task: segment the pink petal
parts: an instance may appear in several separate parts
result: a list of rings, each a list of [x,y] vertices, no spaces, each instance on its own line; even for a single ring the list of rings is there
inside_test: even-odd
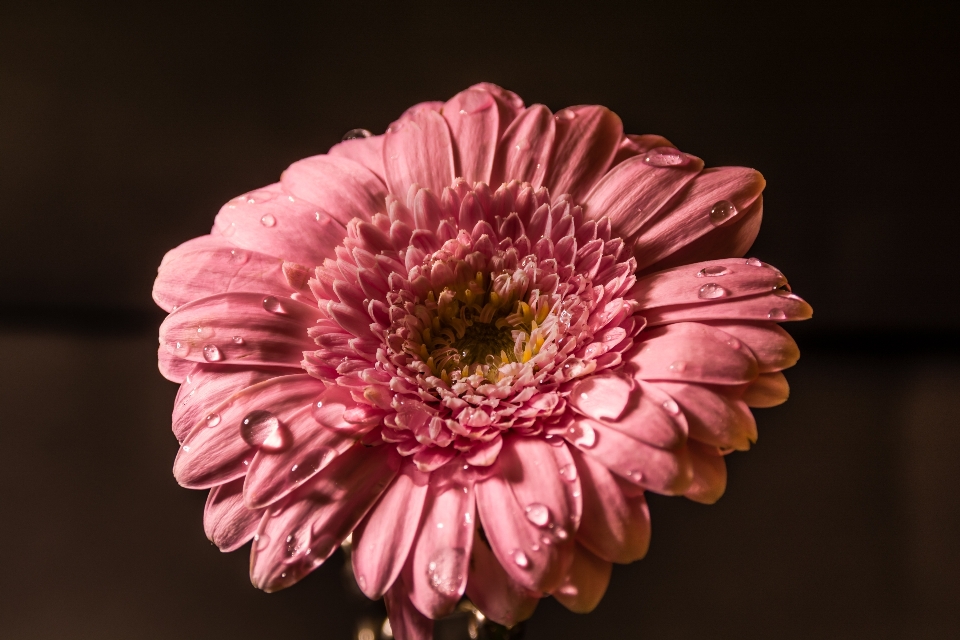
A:
[[[193,367],[180,389],[174,404],[172,423],[174,434],[180,442],[195,426],[206,421],[207,415],[213,419],[212,411],[231,395],[246,388],[275,377],[303,373],[301,368],[243,368],[226,365],[202,363],[191,363]]]
[[[492,550],[510,577],[530,591],[548,592],[559,585],[572,559],[574,530],[573,521],[580,507],[570,504],[552,446],[538,438],[508,437],[490,476],[477,485],[477,502],[483,527]]]
[[[500,133],[499,112],[496,101],[492,94],[483,88],[470,88],[457,94],[445,104],[442,113],[450,129],[456,160],[456,174],[464,178],[469,183],[482,182],[489,183],[493,159]]]
[[[365,167],[385,183],[385,174],[383,162],[383,151],[384,135],[378,135],[365,138],[358,138],[345,140],[333,146],[328,152],[329,156],[344,158],[358,163]]]
[[[556,114],[556,137],[544,184],[555,198],[561,194],[568,193],[574,202],[581,202],[597,180],[607,171],[619,146],[622,135],[622,123],[618,116],[604,107],[591,105],[566,108]]]
[[[158,349],[158,368],[162,376],[175,383],[182,383],[196,364],[190,361],[182,359],[174,354],[167,345],[161,344]]]
[[[794,340],[787,332],[777,325],[771,322],[756,323],[742,322],[713,322],[707,323],[733,336],[750,348],[758,362],[760,373],[766,373],[783,370],[794,366],[800,357],[800,351]]]
[[[250,463],[244,486],[244,495],[247,505],[252,508],[264,507],[277,501],[290,493],[332,462],[336,456],[350,448],[354,443],[353,439],[329,429],[318,428],[313,409],[318,397],[322,397],[326,391],[310,399],[309,403],[282,422],[287,442],[286,446],[278,450],[261,448]]]
[[[399,577],[391,589],[387,591],[384,598],[393,636],[397,640],[433,640],[434,621],[419,612],[409,599],[407,587],[403,582],[402,577]]]
[[[407,463],[393,482],[354,533],[353,569],[360,589],[372,600],[380,598],[393,585],[405,563],[418,530],[428,489],[429,477],[417,470],[414,465]]]
[[[742,397],[743,401],[750,407],[765,408],[776,406],[786,401],[789,396],[789,386],[784,375],[780,371],[761,374],[755,381],[748,386]]]
[[[735,385],[750,382],[758,376],[758,365],[750,350],[719,329],[696,323],[678,323],[644,330],[640,335],[636,345],[631,351],[629,361],[635,369],[637,378],[644,380],[676,380],[702,383]]]
[[[729,299],[770,292],[787,283],[787,279],[778,271],[768,266],[753,266],[738,258],[695,263],[670,269],[645,276],[639,279],[628,296],[639,303],[642,315],[648,309],[666,306],[693,304],[706,304],[722,299]]]
[[[654,213],[636,241],[634,254],[641,270],[665,258],[678,249],[684,247],[705,236],[719,233],[718,228],[727,228],[744,219],[760,196],[765,184],[763,176],[755,170],[741,167],[721,167],[706,169],[696,176],[672,202]],[[714,209],[715,205],[725,201],[732,204],[734,209]],[[743,254],[735,252],[724,252],[720,256],[735,256]],[[720,213],[730,212],[721,218]]]
[[[642,258],[643,267],[638,261],[638,273],[647,273],[659,271],[672,267],[697,262],[743,256],[753,244],[757,236],[762,220],[762,196],[758,196],[754,202],[731,222],[711,230],[687,244],[671,244],[663,243],[663,253],[668,254],[654,263],[645,258],[643,241],[644,231],[634,246],[634,256]]]
[[[455,175],[453,148],[448,126],[442,116],[434,111],[423,109],[416,112],[406,119],[402,119],[394,123],[385,135],[384,158],[387,186],[393,195],[404,196],[410,185],[416,183],[422,187],[432,189],[435,194],[442,193],[443,188],[451,184]]]
[[[201,236],[185,243],[167,253],[160,267],[153,289],[153,298],[158,305],[168,312],[192,300],[230,291],[248,291],[285,292],[291,290],[281,270],[282,261],[275,257],[238,248],[221,236]]]
[[[316,205],[289,195],[275,185],[232,200],[222,207],[215,220],[216,232],[238,247],[306,265],[321,265],[325,258],[334,258],[334,250],[346,235],[345,227],[339,222],[323,213],[318,214]]]
[[[716,301],[654,308],[643,312],[648,327],[680,322],[724,320],[746,320],[783,322],[809,319],[812,315],[812,307],[794,294],[785,295],[779,291],[741,298],[731,299],[718,298]]]
[[[606,592],[612,572],[612,564],[596,556],[580,545],[575,546],[574,559],[569,572],[564,581],[552,594],[556,599],[568,609],[576,613],[588,613],[594,610]]]
[[[404,570],[404,582],[408,586],[411,602],[427,617],[435,619],[451,613],[464,592],[469,571],[469,562],[476,524],[474,490],[469,477],[456,471],[460,466],[451,465],[445,470],[431,474],[430,485],[417,538],[413,545]]]
[[[580,420],[579,425],[564,433],[565,437],[582,451],[598,460],[609,469],[630,482],[661,494],[672,495],[682,494],[689,485],[691,474],[689,457],[685,445],[671,450],[666,450],[646,444],[604,424],[584,418]],[[593,434],[593,442],[589,446],[580,434],[587,429]]]
[[[320,210],[344,225],[354,218],[369,219],[374,213],[385,213],[386,187],[379,177],[362,165],[352,160],[326,155],[317,155],[293,163],[282,175],[281,180],[284,190],[299,199],[306,200],[318,206]]]
[[[690,437],[705,443],[726,449],[748,450],[751,444],[757,440],[757,431],[755,419],[747,406],[739,397],[737,390],[723,387],[711,388],[696,384],[658,382],[657,385],[672,396],[683,410],[688,422]]]
[[[716,448],[696,441],[690,441],[690,452],[694,473],[693,481],[684,496],[694,501],[706,504],[713,504],[721,497],[725,490],[727,477],[724,458]]]
[[[575,451],[574,455],[583,493],[583,517],[576,540],[604,560],[626,564],[644,557],[648,550],[650,539],[650,523],[648,506],[641,492],[633,491],[630,496],[623,489],[623,483],[598,461]]]
[[[371,448],[357,445],[338,457],[309,482],[293,493],[284,505],[268,513],[260,524],[251,555],[250,573],[253,584],[269,593],[292,585],[325,561],[367,513],[396,475],[400,459],[393,447],[383,446]]]
[[[614,422],[618,420],[626,408],[634,402],[639,393],[634,394],[634,383],[628,378],[612,373],[602,373],[585,378],[574,386],[569,396],[570,405],[585,415],[598,420],[603,419]]]
[[[205,420],[195,426],[184,440],[174,464],[174,474],[180,484],[187,488],[202,489],[225,483],[245,475],[249,463],[257,449],[247,444],[241,437],[240,425],[244,417],[253,410],[267,410],[275,414],[280,421],[284,422],[310,402],[323,388],[322,383],[306,374],[273,378],[239,391],[211,410],[211,415],[220,416],[215,422]]]
[[[636,379],[636,388],[630,399],[630,408],[617,420],[603,420],[605,424],[637,440],[662,449],[673,449],[682,445],[686,439],[688,427],[685,419],[670,396],[655,384]]]
[[[480,89],[488,92],[496,99],[498,108],[500,112],[501,132],[511,123],[524,108],[524,104],[521,98],[515,93],[492,83],[482,82],[472,86],[471,89]]]
[[[546,172],[555,137],[556,127],[553,115],[545,105],[533,105],[520,113],[504,133],[498,145],[492,172],[491,184],[497,185],[514,180],[530,183],[535,189],[540,187]]]
[[[160,328],[160,342],[168,352],[181,359],[196,362],[206,361],[238,365],[296,365],[301,359],[303,350],[314,350],[316,345],[307,334],[307,327],[314,325],[322,315],[317,308],[282,296],[266,296],[256,293],[227,293],[207,297],[185,304],[166,318]]]
[[[243,480],[239,478],[228,483],[214,487],[209,493],[204,512],[204,529],[208,538],[223,552],[231,552],[242,546],[254,536],[263,513],[263,509],[249,509],[244,505],[242,493]]]
[[[609,218],[614,233],[628,241],[632,240],[642,226],[656,215],[674,196],[697,176],[703,168],[703,161],[685,154],[686,161],[680,165],[661,167],[647,162],[645,155],[627,159],[601,178],[582,202],[588,218],[598,220],[604,217]]]
[[[465,594],[484,615],[499,624],[511,627],[531,617],[542,595],[525,588],[510,577],[488,546],[480,537],[478,532],[475,537],[472,549],[471,568]]]

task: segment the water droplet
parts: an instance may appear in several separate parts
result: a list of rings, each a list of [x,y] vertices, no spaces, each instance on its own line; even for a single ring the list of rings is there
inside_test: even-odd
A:
[[[292,479],[296,484],[300,484],[315,474],[338,454],[335,450],[324,447],[321,447],[311,452],[308,457],[296,464],[292,465],[290,472]]]
[[[356,128],[348,131],[342,136],[342,141],[365,138],[370,138],[373,134],[368,130],[360,128]]]
[[[198,326],[197,331],[198,338],[203,339],[207,339],[213,337],[214,333],[213,329],[209,327]]]
[[[647,152],[644,157],[644,161],[652,166],[661,167],[679,166],[687,163],[687,159],[685,155],[674,147],[658,147]]]
[[[686,362],[682,361],[675,361],[669,365],[668,370],[674,373],[681,374],[686,370],[687,366]]]
[[[232,340],[234,344],[241,345],[245,344],[244,340],[241,336],[237,335],[239,336],[234,336],[233,335]]]
[[[265,534],[256,534],[253,539],[255,548],[257,552],[261,552],[265,551],[268,546],[270,542],[269,536]]]
[[[189,445],[183,445],[182,447],[183,451],[189,453],[191,448],[190,447]]]
[[[722,287],[714,283],[708,283],[699,288],[698,297],[702,299],[715,299],[723,296],[727,293]]]
[[[268,213],[263,215],[260,220],[261,224],[266,227],[273,227],[276,223],[276,219],[273,215]]]
[[[762,267],[763,265],[761,261],[754,257],[753,257],[746,259],[745,264],[756,267]]]
[[[575,585],[571,584],[567,584],[562,586],[558,589],[559,594],[571,597],[575,597],[579,594],[578,589]]]
[[[463,586],[464,580],[464,566],[465,550],[461,548],[451,548],[438,551],[430,560],[427,565],[427,575],[430,586],[441,595],[451,596],[459,593]]]
[[[596,432],[589,424],[583,423],[579,423],[569,427],[567,431],[571,441],[576,445],[580,447],[587,448],[594,446],[596,439]]]
[[[535,525],[541,527],[547,526],[550,521],[550,512],[548,507],[540,503],[533,503],[528,506],[525,509],[526,518]]]
[[[555,120],[560,121],[571,121],[577,117],[577,113],[570,109],[562,109],[561,111],[557,112],[555,116]]]
[[[729,338],[731,339],[727,340],[727,345],[731,347],[732,349],[739,350],[741,346],[741,345],[740,341],[735,338]]]
[[[673,415],[677,415],[681,412],[678,405],[673,399],[669,399],[664,401],[662,405],[667,412]]]
[[[273,296],[268,296],[263,299],[262,305],[264,309],[269,312],[279,314],[284,314],[285,310],[279,300]]]
[[[521,550],[516,550],[513,554],[513,559],[516,565],[522,568],[527,568],[530,563],[528,558],[525,553]]]
[[[357,577],[357,581],[358,585],[361,589],[361,590],[365,590],[367,582],[365,576],[361,576],[363,575]]]
[[[220,351],[216,345],[208,344],[203,347],[203,356],[206,361],[211,362],[217,362],[223,359],[223,357]]]
[[[555,534],[559,540],[566,540],[569,536],[569,535],[566,530],[561,528],[556,531]]]
[[[626,475],[633,480],[637,482],[642,481],[644,476],[642,472],[638,470],[628,470]]]
[[[577,480],[577,470],[575,464],[569,463],[560,468],[559,472],[562,477],[566,480],[571,482]]]
[[[775,320],[785,320],[786,316],[785,312],[779,308],[772,308],[768,313],[767,318]]]
[[[242,264],[246,263],[249,259],[249,253],[245,251],[239,250],[231,250],[231,260],[238,263]]]
[[[789,284],[785,284],[780,286],[774,287],[773,291],[775,295],[782,297],[788,297],[792,294],[792,290]]]
[[[273,413],[263,410],[256,410],[249,413],[243,418],[240,428],[241,436],[246,443],[252,446],[260,446],[265,444],[267,440],[273,437],[280,427],[279,421]]]
[[[725,267],[717,265],[718,266],[714,266],[706,267],[697,272],[696,277],[719,277],[727,274],[729,272]]]
[[[297,555],[306,548],[310,540],[310,534],[308,529],[305,535],[295,532],[287,536],[286,541],[286,554],[289,558]]]
[[[174,354],[180,357],[185,357],[189,354],[190,350],[190,346],[185,342],[177,341],[174,343],[168,343],[168,349],[171,349]]]
[[[737,212],[736,206],[731,202],[727,200],[721,200],[713,205],[709,213],[710,222],[715,226],[719,226],[730,219],[736,216]]]
[[[207,427],[214,427],[218,425],[221,421],[221,417],[219,413],[212,413],[207,415],[205,419],[205,423]]]
[[[277,196],[276,192],[263,189],[248,193],[244,196],[241,196],[241,200],[245,199],[248,204],[260,204],[272,200]]]

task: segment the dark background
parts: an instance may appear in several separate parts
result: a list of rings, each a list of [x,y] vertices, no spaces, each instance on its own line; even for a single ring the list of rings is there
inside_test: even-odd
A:
[[[284,4],[21,4],[0,2],[0,553],[0,638],[349,638],[360,606],[341,588],[339,555],[296,587],[272,596],[255,591],[246,578],[246,550],[223,556],[204,539],[201,521],[204,494],[178,488],[169,471],[177,445],[168,428],[175,387],[155,371],[156,329],[163,316],[149,298],[155,270],[165,250],[208,230],[220,205],[232,196],[271,182],[297,158],[322,152],[355,126],[380,132],[413,102],[447,98],[476,81],[493,81],[556,110],[570,104],[601,103],[619,113],[628,132],[660,134],[713,165],[754,165],[767,177],[764,226],[751,253],[780,267],[816,311],[815,320],[791,328],[805,355],[788,375],[794,392],[786,406],[758,412],[761,439],[750,453],[730,456],[728,494],[712,508],[677,499],[651,498],[655,536],[646,560],[616,569],[607,596],[594,613],[577,617],[547,599],[528,626],[528,638],[946,638],[960,629],[960,274],[957,180],[957,16],[948,3],[854,4],[637,2],[628,6],[510,3]]]

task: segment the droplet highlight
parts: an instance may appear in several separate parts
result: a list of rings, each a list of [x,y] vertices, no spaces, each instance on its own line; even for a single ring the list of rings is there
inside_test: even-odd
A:
[[[273,438],[279,429],[280,425],[278,418],[271,412],[263,410],[256,410],[249,413],[243,418],[240,428],[241,436],[246,443],[252,446],[264,446],[267,442]]]
[[[718,265],[703,268],[697,272],[696,277],[702,278],[703,277],[720,277],[726,275],[729,271],[723,266]]]
[[[546,527],[550,522],[550,512],[548,507],[540,503],[532,503],[525,508],[525,513],[527,520],[539,527]]]
[[[785,320],[786,316],[785,312],[779,308],[772,308],[768,313],[767,318],[774,320]]]
[[[264,309],[269,312],[277,314],[284,314],[285,310],[282,305],[279,299],[273,296],[268,296],[263,299],[262,305]]]
[[[276,219],[273,215],[268,213],[263,215],[260,220],[261,224],[266,227],[272,227],[276,225]]]
[[[430,560],[427,565],[427,575],[429,584],[437,593],[447,596],[457,595],[461,590],[464,582],[464,567],[465,550],[461,548],[451,548],[438,551]]]
[[[673,415],[679,415],[680,411],[679,405],[672,399],[668,399],[662,403],[663,408],[669,413]]]
[[[644,157],[644,162],[652,166],[661,167],[667,167],[680,166],[686,164],[687,160],[685,154],[672,147],[658,147],[647,152]]]
[[[526,554],[521,550],[516,550],[513,554],[513,559],[516,565],[522,568],[527,568],[530,564],[529,560]]]
[[[211,362],[217,362],[222,360],[223,358],[222,354],[217,346],[212,344],[208,344],[203,347],[203,356],[206,361]]]
[[[358,139],[368,138],[373,135],[371,131],[361,128],[356,128],[348,131],[344,134],[341,140],[344,141]]]
[[[211,413],[205,417],[205,425],[208,427],[216,427],[221,421],[221,417],[219,413]]]
[[[726,289],[715,283],[707,283],[700,287],[698,293],[698,297],[702,299],[714,299],[722,297],[726,294]]]
[[[736,216],[738,211],[735,205],[728,200],[721,200],[714,204],[710,210],[709,215],[710,222],[715,226],[719,226]]]

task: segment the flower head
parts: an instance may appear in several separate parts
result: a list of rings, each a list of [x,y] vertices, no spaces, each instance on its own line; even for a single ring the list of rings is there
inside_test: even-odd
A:
[[[760,228],[762,177],[752,169],[708,168],[661,137],[624,135],[618,116],[600,106],[580,106],[552,113],[494,85],[480,84],[443,103],[424,103],[410,109],[382,135],[356,130],[328,153],[293,163],[276,184],[242,195],[222,207],[211,234],[185,243],[164,257],[154,289],[156,303],[171,313],[161,327],[159,357],[162,374],[182,384],[172,419],[181,447],[173,472],[184,487],[210,490],[204,520],[207,535],[225,552],[252,540],[251,578],[268,592],[291,585],[322,563],[352,533],[355,578],[365,595],[386,600],[397,638],[428,638],[433,619],[450,613],[465,592],[485,616],[508,626],[530,616],[539,598],[551,594],[574,611],[590,611],[604,594],[613,563],[632,562],[646,554],[650,530],[645,490],[713,503],[725,489],[724,454],[748,448],[758,435],[750,409],[783,403],[789,390],[782,373],[800,354],[778,322],[808,318],[812,312],[775,268],[744,256]]]

